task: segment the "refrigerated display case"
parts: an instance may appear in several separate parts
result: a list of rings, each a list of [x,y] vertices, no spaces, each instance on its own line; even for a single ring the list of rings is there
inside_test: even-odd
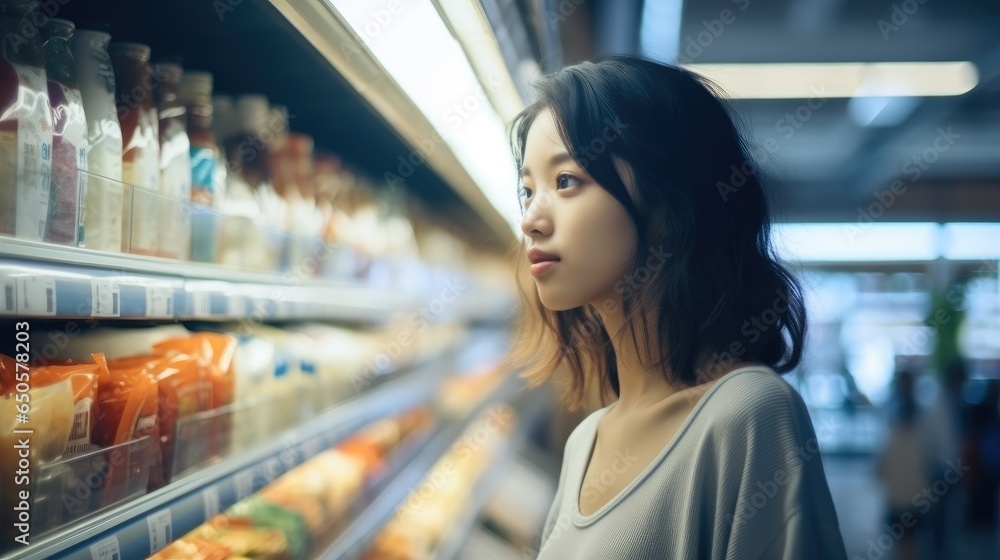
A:
[[[330,558],[360,556],[412,490],[482,411],[493,405],[513,405],[524,413],[516,429],[493,449],[497,464],[515,451],[537,416],[539,396],[524,395],[517,373],[496,370],[515,300],[503,253],[513,237],[509,219],[491,202],[468,165],[446,142],[424,151],[422,141],[439,132],[333,3],[319,1],[163,2],[129,5],[102,1],[37,6],[38,21],[56,18],[74,23],[79,34],[143,49],[145,83],[117,93],[119,116],[158,100],[159,121],[177,128],[184,106],[200,127],[190,143],[193,192],[181,194],[81,166],[77,240],[56,244],[11,232],[0,240],[0,320],[11,344],[0,342],[15,380],[21,363],[108,363],[92,414],[107,418],[113,393],[136,416],[127,430],[30,462],[24,544],[0,546],[0,558],[143,558],[166,550],[175,541],[232,508],[280,491],[282,477],[349,443],[362,428],[413,410],[433,410],[433,418],[383,461],[341,520],[337,538],[309,551]],[[266,120],[241,138],[219,94],[245,99],[249,93],[267,96]],[[232,366],[217,365],[193,348],[165,351],[163,339],[193,340],[206,332],[232,338]],[[85,60],[76,65],[80,87],[115,86],[109,61]],[[76,408],[66,384],[32,396],[39,416],[47,399]],[[118,138],[95,116],[89,140],[100,146]],[[167,69],[175,95],[166,101],[153,96],[161,69]],[[13,434],[20,411],[5,405],[3,429]],[[248,185],[250,198],[217,189],[241,181]],[[495,478],[495,466],[482,472],[475,496]],[[20,332],[29,332],[31,349],[19,353],[15,347]],[[4,384],[5,403],[15,405],[16,384]],[[132,381],[120,386],[110,382],[123,367]],[[250,174],[249,162],[269,168],[264,178]],[[480,499],[460,516],[467,528]],[[215,166],[199,167],[197,162],[214,154]],[[452,535],[441,545],[456,547],[462,536]],[[216,122],[205,119],[213,100]],[[53,449],[70,445],[61,434]]]

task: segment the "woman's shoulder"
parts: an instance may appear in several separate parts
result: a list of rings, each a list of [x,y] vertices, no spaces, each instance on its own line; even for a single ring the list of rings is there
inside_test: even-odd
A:
[[[728,420],[740,426],[769,425],[786,420],[799,420],[807,412],[800,395],[782,376],[766,365],[752,365],[731,371],[716,382],[701,411],[720,419]]]

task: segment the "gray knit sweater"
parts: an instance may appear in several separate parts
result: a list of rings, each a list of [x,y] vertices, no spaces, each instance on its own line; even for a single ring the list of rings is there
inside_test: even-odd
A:
[[[567,442],[557,492],[542,533],[539,560],[684,559],[743,560],[770,559],[846,559],[846,553],[818,449],[814,429],[801,396],[783,379],[769,368],[751,367],[735,370],[711,386],[664,449],[621,493],[591,515],[581,516],[578,505],[583,477],[590,459],[599,419],[613,404],[591,414],[574,430]]]

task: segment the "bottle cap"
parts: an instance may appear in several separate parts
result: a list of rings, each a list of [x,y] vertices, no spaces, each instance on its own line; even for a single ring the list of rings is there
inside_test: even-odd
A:
[[[206,104],[211,103],[213,86],[213,74],[203,71],[188,71],[182,76],[180,87],[180,95],[182,100],[186,103],[198,102]]]
[[[238,115],[241,131],[250,134],[257,134],[265,128],[270,114],[270,109],[267,97],[261,94],[249,94],[238,97],[236,104],[236,110]]]
[[[181,84],[180,83],[184,74],[183,69],[180,64],[169,62],[160,62],[154,65],[154,71],[164,83],[175,85]]]
[[[129,42],[111,42],[108,47],[109,54],[113,57],[125,57],[135,59],[144,62],[148,62],[151,54],[151,47],[145,44]]]
[[[44,28],[48,36],[58,36],[66,38],[70,37],[75,29],[75,24],[68,20],[57,18],[49,18]]]

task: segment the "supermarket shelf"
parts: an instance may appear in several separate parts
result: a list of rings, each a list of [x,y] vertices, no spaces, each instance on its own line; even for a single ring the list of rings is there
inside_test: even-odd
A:
[[[243,272],[213,265],[123,254],[115,254],[13,239],[1,239],[0,244],[0,315],[23,317],[148,319],[163,320],[230,320],[247,318],[261,322],[294,319],[319,319],[373,323],[384,322],[391,314],[418,309],[418,298],[403,293],[369,288],[356,283],[297,278],[294,274],[283,275]],[[473,304],[472,313],[481,312],[485,304]]]
[[[478,215],[495,237],[505,244],[514,240],[514,233],[507,221],[492,204],[451,149],[443,143],[428,151],[425,146],[431,140],[441,136],[416,104],[393,78],[331,2],[317,2],[313,0],[268,0],[378,113],[454,190]]]
[[[494,461],[476,484],[466,509],[463,515],[438,545],[431,557],[437,560],[451,560],[458,557],[475,527],[480,515],[500,481],[514,460],[518,452],[527,441],[531,431],[540,419],[548,401],[542,391],[533,391],[526,399],[519,411],[520,415],[515,434],[504,444],[498,455],[498,459]]]
[[[230,457],[196,472],[144,497],[121,505],[33,541],[31,547],[4,556],[3,560],[30,560],[54,557],[87,560],[98,557],[95,551],[109,549],[119,552],[119,559],[143,558],[172,540],[174,535],[185,534],[216,514],[265,487],[283,473],[336,444],[368,423],[395,413],[430,401],[436,394],[439,382],[451,369],[449,362],[453,354],[449,352],[384,384],[369,393],[352,400],[274,438],[267,444],[253,450]],[[153,538],[163,539],[156,546]]]
[[[365,323],[382,323],[394,313],[418,311],[422,298],[396,291],[377,289],[346,281],[303,279],[291,274],[282,275],[240,271],[215,265],[125,254],[116,254],[14,239],[4,238],[0,240],[0,316],[25,317],[162,320],[250,320],[258,322],[303,319],[329,320]],[[456,320],[495,323],[505,321],[513,304],[505,299],[482,295],[462,298],[453,313]]]
[[[517,375],[510,375],[498,390],[476,406],[465,418],[448,424],[430,439],[420,452],[399,472],[394,474],[391,481],[386,487],[320,557],[329,560],[361,557],[378,532],[392,517],[398,508],[415,488],[419,485],[435,464],[449,449],[476,417],[483,411],[496,404],[509,401],[517,395],[524,383]]]

